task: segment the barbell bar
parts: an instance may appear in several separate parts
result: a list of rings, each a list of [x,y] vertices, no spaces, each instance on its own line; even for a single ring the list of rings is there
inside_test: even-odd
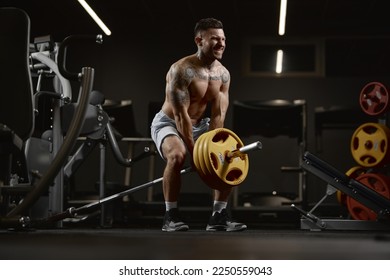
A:
[[[111,201],[128,195],[139,190],[147,188],[152,186],[163,181],[163,177],[161,177],[145,183],[132,188],[110,196],[103,198],[98,201],[93,202],[75,209],[76,212],[80,212],[86,210],[104,203],[110,202]],[[244,146],[239,149],[232,151],[232,155],[228,157],[232,158],[244,155],[253,150],[261,149],[262,146],[259,140],[257,142]],[[181,170],[179,174],[183,175],[193,171],[193,167],[188,167]]]

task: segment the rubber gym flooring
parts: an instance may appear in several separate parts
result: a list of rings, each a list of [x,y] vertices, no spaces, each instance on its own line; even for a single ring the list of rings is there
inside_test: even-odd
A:
[[[0,230],[0,259],[17,260],[40,260],[44,259],[65,260],[122,260],[126,259],[139,260],[211,260],[215,259],[222,260],[338,260],[390,260],[390,232],[344,231],[323,231],[317,232],[298,229],[271,229],[251,228],[245,231],[233,233],[223,232],[207,232],[200,227],[191,228],[188,232],[162,232],[159,226],[154,228],[80,228],[40,229],[24,231]]]

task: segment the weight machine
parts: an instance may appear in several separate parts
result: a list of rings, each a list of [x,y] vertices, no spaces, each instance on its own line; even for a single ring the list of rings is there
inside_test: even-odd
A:
[[[27,219],[23,218],[27,211],[43,193],[48,191],[51,198],[50,211],[56,211],[62,207],[61,185],[62,175],[61,168],[72,148],[81,130],[90,93],[93,85],[94,69],[87,67],[83,67],[79,77],[80,85],[80,91],[77,108],[72,120],[66,139],[61,138],[60,109],[63,104],[71,99],[71,89],[63,74],[65,69],[58,68],[53,59],[49,56],[49,52],[41,51],[34,56],[30,52],[30,19],[24,11],[16,8],[2,8],[0,17],[1,23],[1,34],[6,44],[2,44],[0,52],[2,59],[7,67],[3,67],[0,74],[4,91],[1,95],[1,112],[2,134],[8,137],[2,138],[1,145],[5,152],[2,162],[7,167],[1,179],[2,215],[1,224],[25,223]],[[49,167],[43,175],[38,171],[30,171],[26,162],[30,142],[29,141],[35,128],[35,102],[33,94],[30,61],[33,57],[51,69],[59,78],[61,85],[60,92],[52,94],[56,97],[53,113],[53,128],[51,137],[52,159]],[[13,32],[9,32],[8,27],[13,26]],[[61,46],[56,50],[61,53]],[[10,145],[14,149],[7,149]]]
[[[103,109],[104,96],[93,89],[94,69],[90,67],[83,67],[80,73],[72,73],[66,69],[66,51],[68,46],[83,41],[89,43],[102,43],[102,36],[74,35],[67,37],[60,43],[51,42],[50,37],[37,38],[34,45],[30,45],[30,19],[24,11],[16,8],[0,8],[0,34],[6,43],[2,44],[0,51],[1,58],[8,67],[2,67],[0,74],[2,85],[0,121],[1,180],[0,189],[0,227],[25,227],[29,225],[31,210],[44,194],[48,195],[47,207],[41,221],[64,211],[64,181],[70,178],[95,146],[99,143],[100,151],[100,174],[105,173],[104,154],[107,144],[110,144],[116,160],[127,168],[142,158],[155,154],[146,148],[142,154],[131,159],[123,158],[117,142],[120,136],[111,125],[110,118]],[[52,100],[52,129],[45,131],[40,139],[32,137],[35,127],[35,119],[39,102],[43,96],[49,96]],[[45,75],[53,77],[54,85],[54,92],[41,90],[41,81]],[[81,83],[77,102],[72,102],[72,90],[70,80]],[[101,174],[99,184],[100,197],[104,196],[105,183]],[[85,140],[77,151],[71,155],[80,136],[84,136]],[[37,93],[33,91],[32,74],[37,76]],[[62,227],[62,220],[57,220],[56,227]],[[9,32],[8,26],[13,26],[13,32]],[[38,164],[33,168],[30,164]],[[38,161],[43,158],[43,163]]]

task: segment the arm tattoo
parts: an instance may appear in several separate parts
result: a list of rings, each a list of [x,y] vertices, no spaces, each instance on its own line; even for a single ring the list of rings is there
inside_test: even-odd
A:
[[[230,77],[228,72],[226,71],[224,71],[221,76],[222,81],[225,85],[228,81],[229,82]]]
[[[188,104],[190,101],[190,97],[187,89],[189,84],[190,84],[195,75],[195,72],[193,68],[189,67],[185,69],[184,70],[180,69],[176,71],[172,75],[172,81],[170,99],[173,105],[175,106],[179,106],[184,104]]]
[[[180,106],[186,104],[188,104],[190,101],[190,97],[188,91],[176,90],[178,91],[172,92],[171,97],[170,99],[174,107]]]

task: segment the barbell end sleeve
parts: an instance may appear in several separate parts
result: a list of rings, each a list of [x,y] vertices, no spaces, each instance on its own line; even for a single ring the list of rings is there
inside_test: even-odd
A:
[[[228,152],[226,156],[227,159],[230,159],[234,157],[238,157],[242,156],[242,155],[254,150],[258,150],[262,149],[262,143],[259,141],[252,143],[244,146],[236,150]]]
[[[246,145],[240,148],[239,151],[242,153],[248,153],[249,151],[256,150],[261,150],[262,148],[262,143],[259,141],[252,143],[248,145]]]

